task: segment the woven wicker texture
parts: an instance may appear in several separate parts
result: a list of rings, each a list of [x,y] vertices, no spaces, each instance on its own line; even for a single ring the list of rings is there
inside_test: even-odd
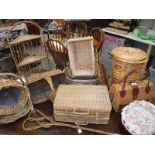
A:
[[[20,112],[25,106],[29,98],[29,92],[27,87],[25,86],[22,85],[24,84],[20,81],[19,77],[13,74],[4,73],[0,73],[0,115],[4,115],[13,114]]]
[[[95,74],[95,59],[94,52],[93,41],[93,37],[86,37],[82,38],[70,39],[67,41],[67,45],[69,57],[70,65],[72,72],[72,74],[74,77],[79,76],[94,76]]]
[[[126,75],[126,73],[131,71],[132,70],[136,69],[137,73],[132,74],[128,79],[129,83],[131,81],[138,81],[140,77],[140,74],[144,72],[148,59],[147,54],[143,51],[139,49],[135,48],[127,47],[118,47],[113,49],[113,53],[112,68],[112,83],[119,83],[122,78]]]
[[[29,84],[28,87],[30,91],[33,104],[37,104],[42,103],[50,99],[53,99],[55,96],[55,88],[59,85],[54,83],[53,77],[58,76],[64,73],[62,71],[58,69],[55,69],[50,71],[44,72],[42,74],[38,73],[31,74],[27,80]],[[61,83],[61,82],[63,83],[61,79],[59,78],[56,79]],[[30,81],[29,79],[30,77]],[[55,85],[56,85],[57,85],[56,87]]]
[[[39,77],[42,73],[43,72],[51,69],[45,44],[45,40],[43,32],[40,26],[37,24],[33,22],[29,21],[23,21],[15,24],[9,31],[7,37],[8,45],[10,49],[11,53],[12,56],[18,72],[20,76],[24,76],[26,79],[26,81],[28,77],[30,82],[32,80],[34,79],[30,79],[32,73],[40,73]],[[28,27],[27,31],[21,31],[18,35],[14,40],[9,40],[10,36],[13,32],[14,31],[13,28],[19,24],[23,24],[21,23],[25,23]],[[32,35],[31,28],[32,26],[34,30],[33,33]]]
[[[147,58],[147,54],[143,51],[139,49],[135,48],[127,47],[117,47],[119,48],[115,48],[113,51],[113,55],[118,57],[122,59],[124,59],[124,61],[139,62],[145,60]]]
[[[107,87],[105,86],[97,85],[99,86],[91,85],[60,85],[58,89],[56,97],[54,103],[54,111],[55,119],[59,121],[69,122],[73,122],[85,124],[92,123],[101,124],[105,124],[108,122],[111,110],[111,104]]]
[[[5,124],[13,122],[21,118],[22,117],[26,116],[30,111],[31,109],[32,111],[33,107],[31,101],[32,100],[28,100],[25,106],[22,110],[15,114],[8,115],[2,116],[0,116],[0,124]]]
[[[30,97],[29,91],[28,89],[20,79],[21,78],[17,75],[12,73],[0,73],[0,124],[4,124],[13,122],[20,118],[24,116],[33,108],[32,103]]]
[[[87,85],[94,84],[99,84],[99,82],[98,77],[92,77],[94,78],[88,77],[82,77],[82,79],[76,79],[74,78],[73,80],[72,75],[72,73],[70,68],[68,67],[64,69],[64,72],[66,76],[66,82],[69,84],[89,84]]]

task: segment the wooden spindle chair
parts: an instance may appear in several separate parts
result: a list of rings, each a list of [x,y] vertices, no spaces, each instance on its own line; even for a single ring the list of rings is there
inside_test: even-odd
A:
[[[68,51],[67,49],[62,42],[58,41],[60,40],[49,39],[47,42],[47,46],[51,55],[52,55],[56,64],[56,68],[58,68],[62,70],[66,67],[68,66],[68,60],[69,62],[68,57]]]
[[[94,28],[90,31],[89,36],[93,36],[94,40],[98,45],[98,46],[94,48],[96,48],[95,53],[95,58],[96,64],[99,64],[99,58],[101,53],[101,49],[104,42],[105,37],[105,33],[104,32],[101,28],[97,27]]]

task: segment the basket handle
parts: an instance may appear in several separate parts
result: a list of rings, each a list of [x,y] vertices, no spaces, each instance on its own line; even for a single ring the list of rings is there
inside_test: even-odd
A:
[[[74,108],[74,112],[73,113],[77,115],[88,115],[89,113],[89,108],[87,111],[83,112],[80,112],[76,110],[78,109]]]
[[[17,75],[13,73],[0,73],[0,77],[10,76],[16,78],[16,79],[20,79],[21,78]]]
[[[2,76],[2,78],[6,76],[10,76],[16,79],[17,81],[19,79],[22,83],[24,86],[26,83],[25,78],[24,77],[20,77],[19,75],[12,73],[0,73],[0,79]]]
[[[120,82],[123,82],[122,88],[120,92],[120,96],[123,97],[126,95],[126,90],[125,89],[126,83],[128,76],[129,76],[134,73],[139,73],[135,70],[133,70],[129,72],[128,71],[127,75],[124,76]],[[149,93],[151,88],[150,85],[150,74],[148,71],[148,78],[149,76],[148,82],[145,88],[145,92],[148,94]],[[133,95],[136,95],[137,96],[139,91],[138,86],[132,86],[133,88]]]

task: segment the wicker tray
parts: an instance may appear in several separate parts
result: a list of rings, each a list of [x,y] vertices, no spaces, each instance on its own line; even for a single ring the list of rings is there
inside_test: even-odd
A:
[[[84,76],[95,76],[95,59],[94,52],[93,41],[93,37],[85,37],[83,38],[70,39],[67,41],[67,45],[69,57],[70,65],[73,77]]]
[[[66,83],[71,84],[85,84],[89,85],[93,84],[91,85],[95,84],[99,84],[99,82],[98,77],[91,77],[93,78],[87,77],[83,77],[82,79],[78,78],[80,79],[73,78],[75,79],[72,78],[72,73],[70,68],[68,67],[66,68],[65,68],[63,72],[65,73],[66,77]]]
[[[86,124],[90,123],[101,124],[107,124],[109,120],[111,109],[111,102],[110,102],[108,90],[106,86],[97,85],[60,85],[58,89],[56,97],[54,103],[54,115],[56,120],[59,121],[68,122],[72,122],[80,124]]]
[[[128,79],[128,81],[136,81],[140,79],[140,74],[144,72],[148,59],[148,58],[147,54],[143,51],[139,49],[135,48],[127,47],[118,47],[113,49],[113,53],[112,68],[112,83],[119,83],[121,79],[125,76],[126,73],[136,69],[137,73],[132,74]]]

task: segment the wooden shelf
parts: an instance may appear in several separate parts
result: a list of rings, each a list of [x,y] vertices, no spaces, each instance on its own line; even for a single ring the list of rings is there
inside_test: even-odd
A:
[[[27,65],[30,64],[41,61],[42,60],[47,58],[47,56],[28,56],[24,58],[18,65],[18,67],[22,67]]]
[[[117,25],[116,22],[115,23],[111,23],[108,25],[116,28],[120,28],[125,30],[129,30],[131,28],[129,26],[125,26],[118,23]]]
[[[41,35],[31,35],[25,34],[27,35],[22,35],[15,39],[10,43],[12,45],[20,43],[27,41],[41,38]]]
[[[26,78],[27,82],[27,84],[30,84],[35,82],[46,78],[46,77],[50,77],[56,75],[64,73],[62,71],[58,69],[53,69],[55,70],[51,70],[42,72],[35,73],[31,73],[31,75],[30,75]]]

